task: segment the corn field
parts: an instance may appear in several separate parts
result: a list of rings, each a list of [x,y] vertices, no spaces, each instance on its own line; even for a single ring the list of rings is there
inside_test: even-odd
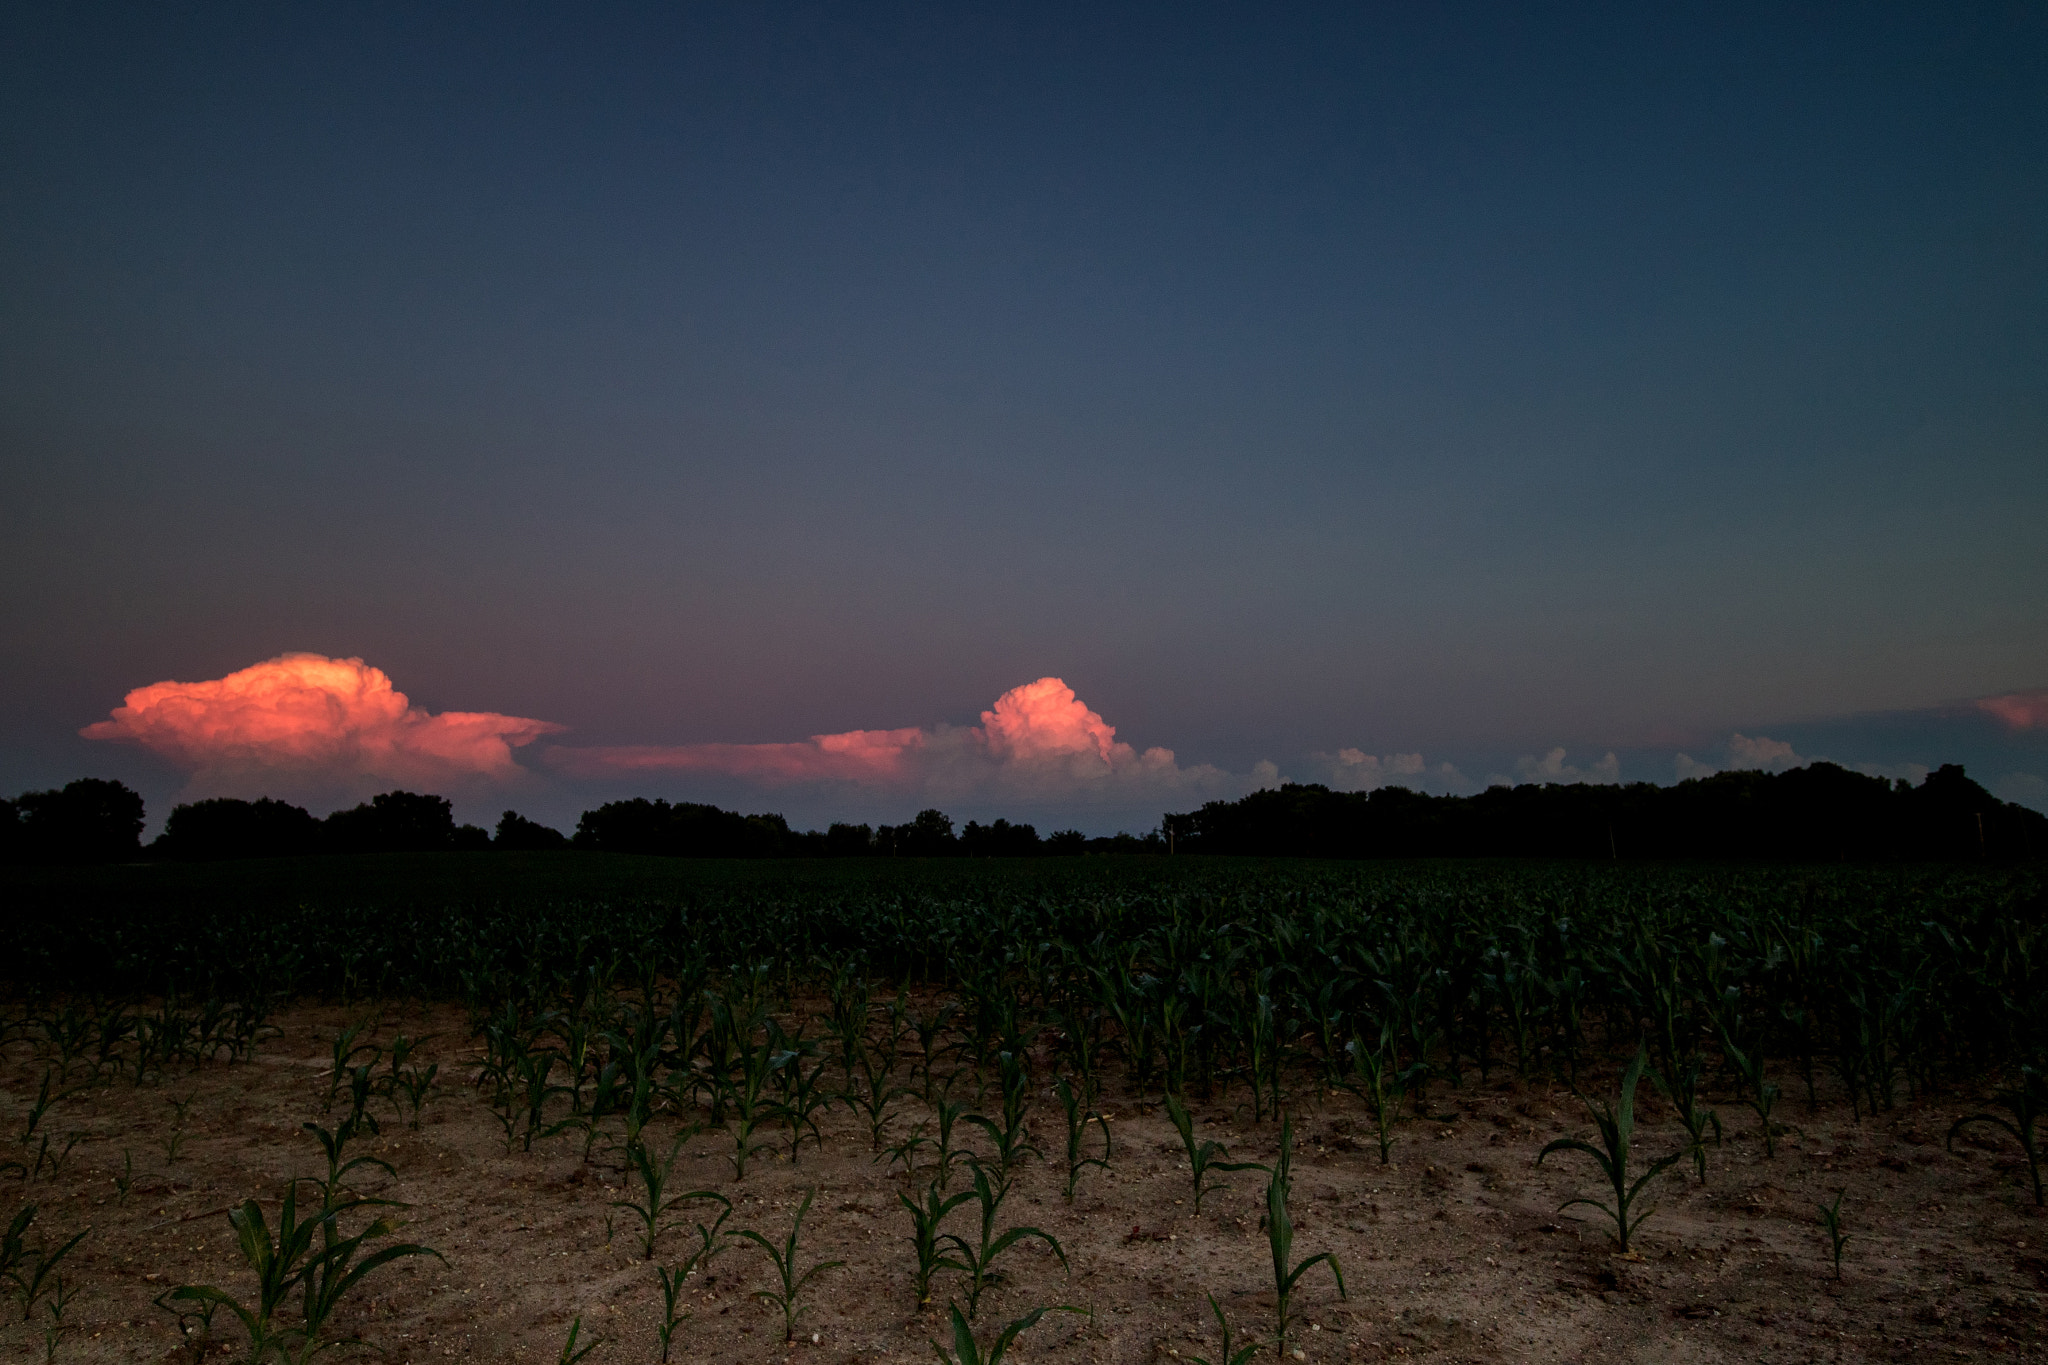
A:
[[[1305,1268],[1326,1259],[1341,1298],[1345,1272],[1327,1251],[1290,1261],[1291,1122],[1344,1105],[1361,1116],[1363,1172],[1390,1167],[1405,1125],[1500,1082],[1602,1095],[1631,1056],[1619,1109],[1591,1102],[1608,1147],[1558,1140],[1608,1169],[1621,1250],[1650,1205],[1629,1202],[1667,1165],[1704,1183],[1722,1128],[1746,1125],[1769,1155],[1790,1114],[1846,1104],[1855,1124],[2001,1082],[2018,1126],[1984,1115],[2031,1146],[2048,1035],[2048,881],[2038,869],[1278,863],[1151,859],[710,871],[651,893],[580,897],[511,880],[465,899],[390,884],[300,897],[190,896],[137,913],[105,900],[61,914],[16,913],[0,931],[0,1050],[42,1074],[13,1167],[25,1188],[62,1168],[44,1112],[87,1087],[158,1087],[203,1068],[235,1067],[267,1046],[281,1013],[313,1000],[351,1013],[401,1002],[457,1014],[467,1032],[457,1055],[350,1026],[333,1037],[315,1124],[330,1173],[304,1215],[284,1205],[305,1259],[280,1285],[334,1284],[318,1318],[292,1330],[214,1286],[188,1284],[158,1303],[168,1313],[226,1304],[246,1322],[253,1359],[311,1354],[345,1291],[347,1255],[441,1257],[422,1243],[369,1249],[398,1225],[381,1217],[344,1239],[340,1224],[368,1206],[343,1177],[390,1161],[344,1151],[387,1129],[417,1131],[431,1106],[481,1105],[506,1158],[555,1151],[613,1172],[606,1236],[659,1273],[667,1304],[662,1353],[714,1257],[766,1249],[782,1287],[764,1291],[793,1342],[820,1262],[798,1245],[810,1200],[766,1231],[727,1225],[764,1162],[799,1180],[829,1140],[871,1153],[915,1225],[917,1308],[953,1301],[956,1356],[975,1348],[982,1293],[1038,1242],[1066,1269],[1061,1241],[1000,1211],[1023,1171],[1045,1169],[1055,1200],[1114,1177],[1125,1154],[1103,1111],[1166,1112],[1181,1142],[1194,1215],[1223,1191],[1263,1189],[1277,1289],[1277,1342],[1301,1334],[1288,1303]],[[1629,1167],[1637,1076],[1659,1097],[1657,1161]],[[1249,1128],[1271,1161],[1228,1160],[1217,1123]],[[233,1215],[244,1242],[269,1226],[253,1200]],[[691,1161],[715,1152],[715,1182]]]

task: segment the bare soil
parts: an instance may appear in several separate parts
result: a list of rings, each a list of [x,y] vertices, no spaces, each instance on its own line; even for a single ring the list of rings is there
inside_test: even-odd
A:
[[[1348,1299],[1319,1268],[1296,1295],[1303,1361],[1684,1361],[1949,1360],[2048,1354],[2048,1220],[2033,1206],[2017,1144],[1985,1128],[1943,1148],[1952,1119],[1978,1106],[1966,1092],[1857,1121],[1825,1093],[1816,1112],[1789,1076],[1776,1158],[1766,1159],[1754,1115],[1722,1097],[1726,1135],[1701,1186],[1684,1163],[1660,1178],[1634,1254],[1617,1256],[1600,1214],[1561,1202],[1600,1191],[1591,1161],[1569,1153],[1534,1162],[1551,1137],[1594,1135],[1581,1104],[1559,1084],[1521,1085],[1496,1072],[1492,1083],[1432,1088],[1430,1116],[1402,1122],[1391,1165],[1380,1165],[1364,1107],[1350,1096],[1296,1096],[1295,1257],[1332,1250],[1343,1264]],[[591,1363],[658,1360],[659,1286],[625,1216],[607,1208],[625,1183],[617,1153],[581,1160],[579,1135],[507,1151],[494,1116],[466,1082],[476,1068],[460,1010],[387,1007],[381,1034],[431,1032],[443,1082],[416,1132],[391,1116],[361,1146],[397,1168],[363,1181],[363,1192],[404,1201],[402,1237],[436,1247],[447,1261],[405,1260],[372,1273],[337,1314],[341,1359],[557,1361],[572,1318],[603,1339]],[[225,1210],[253,1196],[273,1217],[286,1180],[325,1169],[303,1121],[323,1120],[329,1040],[361,1010],[300,1006],[249,1063],[205,1066],[141,1086],[102,1083],[59,1100],[42,1122],[57,1148],[78,1137],[60,1171],[0,1181],[0,1222],[36,1203],[30,1246],[91,1230],[63,1267],[73,1292],[56,1360],[170,1361],[243,1355],[242,1330],[221,1312],[209,1348],[152,1301],[179,1283],[250,1289]],[[975,1324],[982,1336],[1037,1305],[1069,1304],[1087,1312],[1048,1315],[1014,1347],[1018,1360],[1128,1362],[1216,1357],[1219,1338],[1204,1295],[1215,1294],[1243,1338],[1271,1339],[1274,1307],[1260,1173],[1233,1174],[1196,1215],[1181,1147],[1165,1116],[1112,1090],[1113,1170],[1085,1172],[1071,1205],[1052,1162],[1029,1162],[1003,1209],[1003,1222],[1042,1226],[1066,1247],[1071,1275],[1037,1242],[1010,1252]],[[734,1181],[725,1134],[708,1131],[685,1145],[674,1189],[721,1189],[736,1205],[729,1227],[758,1229],[779,1245],[804,1191],[816,1190],[799,1260],[845,1260],[812,1284],[793,1344],[784,1344],[780,1311],[751,1297],[771,1276],[760,1249],[737,1242],[689,1283],[673,1359],[814,1362],[928,1360],[959,1277],[941,1276],[934,1309],[916,1309],[901,1168],[873,1161],[861,1120],[841,1107],[824,1123],[824,1147],[759,1161]],[[1241,1086],[1222,1104],[1196,1106],[1201,1135],[1226,1142],[1233,1160],[1273,1160],[1278,1126],[1250,1123]],[[0,1073],[0,1161],[11,1160],[43,1067],[18,1043]],[[1,1303],[0,1359],[43,1359],[47,1325]],[[1640,1151],[1649,1158],[1675,1150],[1682,1131],[1645,1086]],[[1849,1243],[1836,1281],[1815,1204],[1841,1189]],[[1037,1143],[1058,1156],[1059,1108],[1047,1093],[1034,1114]],[[890,1131],[901,1136],[926,1116],[921,1102],[904,1100]],[[683,1231],[665,1234],[657,1260],[674,1263],[687,1246]],[[132,1161],[132,1186],[119,1194],[124,1152]],[[972,1233],[971,1204],[949,1226]]]

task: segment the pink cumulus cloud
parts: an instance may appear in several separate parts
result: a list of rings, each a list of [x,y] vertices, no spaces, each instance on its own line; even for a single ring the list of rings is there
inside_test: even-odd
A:
[[[2048,727],[2048,690],[2007,694],[1978,700],[1975,704],[1980,710],[1994,717],[2011,729],[2018,730]]]
[[[553,747],[545,761],[564,776],[589,778],[651,772],[712,773],[770,785],[845,783],[924,792],[935,799],[988,794],[1034,799],[1213,793],[1228,784],[1227,775],[1209,765],[1182,767],[1171,750],[1155,747],[1140,751],[1116,738],[1116,730],[1057,677],[1045,677],[1006,691],[981,717],[979,726],[865,730],[811,736],[803,741],[757,744],[708,743],[676,746]]]
[[[230,794],[291,783],[356,790],[382,783],[441,786],[510,781],[525,774],[511,751],[563,727],[544,721],[492,713],[432,712],[414,706],[383,671],[357,658],[334,658],[312,653],[289,653],[217,679],[198,682],[165,681],[132,690],[110,717],[80,730],[85,738],[138,744],[190,772],[192,794]]]

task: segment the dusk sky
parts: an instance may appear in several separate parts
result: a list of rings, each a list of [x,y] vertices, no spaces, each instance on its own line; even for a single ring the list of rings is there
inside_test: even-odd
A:
[[[1654,780],[1823,757],[1894,777],[1957,761],[1998,794],[2048,811],[2048,6],[933,6],[8,6],[0,31],[0,794],[104,775],[144,791],[155,823],[181,798],[275,794],[325,810],[395,786],[443,793],[480,824],[508,805],[567,829],[596,800],[640,794],[783,812],[797,825],[904,819],[922,806],[1107,832],[1281,779],[1474,791],[1495,780]]]

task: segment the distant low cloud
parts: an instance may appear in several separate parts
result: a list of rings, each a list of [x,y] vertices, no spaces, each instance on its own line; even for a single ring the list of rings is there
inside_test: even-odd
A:
[[[1241,793],[1247,782],[1210,765],[1180,766],[1171,750],[1155,747],[1140,751],[1116,738],[1116,731],[1058,677],[1046,677],[1007,691],[980,717],[981,725],[850,731],[782,743],[550,748],[544,762],[566,777],[591,779],[641,773],[697,773],[723,775],[763,785],[842,784],[919,793],[933,800],[992,797],[1031,801],[1191,801]]]
[[[2013,730],[2048,728],[2048,689],[2029,692],[2021,692],[1980,699],[1974,703],[1978,709],[1994,717]]]
[[[510,782],[525,775],[511,751],[563,727],[544,721],[492,713],[430,712],[414,706],[383,671],[357,659],[292,652],[211,681],[157,683],[131,691],[109,717],[80,731],[85,738],[133,743],[160,755],[190,774],[187,795],[290,794],[316,790],[348,794],[394,785],[449,789]]]
[[[1615,753],[1609,752],[1596,762],[1584,768],[1567,763],[1567,750],[1563,747],[1554,747],[1541,758],[1524,756],[1515,764],[1515,783],[1520,784],[1617,784],[1620,780],[1620,763]],[[1507,782],[1505,778],[1497,776],[1489,780],[1491,786]]]
[[[1321,780],[1337,791],[1371,791],[1387,785],[1440,793],[1464,791],[1472,785],[1465,775],[1449,762],[1430,764],[1418,753],[1379,756],[1354,748],[1342,748],[1333,753],[1314,753],[1309,761]]]
[[[1819,760],[1798,754],[1791,743],[1762,736],[1750,737],[1735,732],[1726,745],[1726,762],[1720,765],[1696,760],[1684,753],[1677,754],[1674,761],[1675,774],[1678,781],[1707,777],[1725,770],[1779,772],[1804,766]]]

